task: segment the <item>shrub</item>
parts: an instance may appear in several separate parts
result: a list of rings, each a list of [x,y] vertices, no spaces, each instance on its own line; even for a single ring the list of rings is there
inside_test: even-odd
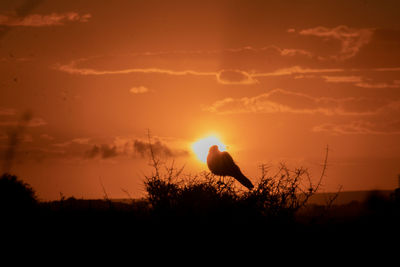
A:
[[[17,178],[17,176],[5,173],[0,177],[0,210],[3,212],[12,213],[16,213],[26,212],[31,210],[36,206],[37,202],[34,190],[30,186],[29,184],[25,183]]]
[[[145,185],[148,200],[155,215],[169,217],[167,218],[178,217],[188,219],[196,218],[199,222],[220,220],[244,223],[258,221],[291,221],[298,210],[305,205],[310,196],[317,191],[319,184],[313,185],[307,171],[303,169],[290,170],[283,163],[276,174],[268,175],[267,168],[262,166],[260,179],[253,190],[245,191],[237,187],[233,178],[222,178],[205,171],[194,176],[184,176],[181,170],[177,170],[172,166],[162,173],[158,164],[155,172],[146,178]]]

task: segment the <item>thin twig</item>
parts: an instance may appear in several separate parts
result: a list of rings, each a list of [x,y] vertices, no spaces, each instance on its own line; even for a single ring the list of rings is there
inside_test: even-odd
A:
[[[131,196],[128,191],[122,188],[120,188],[122,192],[123,191],[126,195],[127,194],[129,198],[133,203],[134,200]]]
[[[329,147],[327,144],[326,151],[323,167],[321,175],[319,180],[317,184],[313,190],[315,192],[317,192],[322,182],[322,180],[325,175],[325,174],[327,167],[328,155],[329,151]]]
[[[111,200],[109,199],[111,198],[109,198],[103,183],[102,182],[101,177],[99,177],[99,181],[103,191],[104,195],[104,199],[109,203],[111,209],[112,204]]]
[[[148,134],[148,142],[150,153],[151,158],[152,162],[152,166],[153,166],[156,172],[156,177],[159,177],[159,160],[156,159],[152,145],[151,138],[150,130],[148,128],[147,136]]]
[[[343,187],[344,186],[340,185],[337,192],[331,197],[328,197],[327,201],[326,199],[325,209],[329,209],[332,205],[334,202],[338,197],[343,188]]]

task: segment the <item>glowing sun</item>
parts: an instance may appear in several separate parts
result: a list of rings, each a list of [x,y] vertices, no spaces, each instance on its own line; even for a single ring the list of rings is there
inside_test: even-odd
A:
[[[204,138],[200,139],[192,144],[192,149],[196,155],[199,160],[204,163],[206,163],[209,150],[210,147],[214,145],[218,146],[220,151],[224,151],[226,150],[226,146],[222,143],[218,137],[214,135],[211,135]]]

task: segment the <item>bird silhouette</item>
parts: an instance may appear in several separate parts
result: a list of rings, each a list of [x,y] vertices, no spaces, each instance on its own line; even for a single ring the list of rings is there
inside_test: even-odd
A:
[[[207,163],[208,167],[213,174],[221,176],[230,176],[234,178],[241,183],[241,184],[251,190],[254,186],[248,178],[244,176],[240,169],[235,163],[233,159],[228,152],[224,151],[224,152],[219,151],[217,144],[210,147],[209,152],[207,158]]]

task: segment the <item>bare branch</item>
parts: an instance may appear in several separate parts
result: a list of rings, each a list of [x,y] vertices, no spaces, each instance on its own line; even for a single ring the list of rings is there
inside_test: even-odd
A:
[[[314,192],[317,192],[320,186],[325,175],[325,174],[327,167],[328,155],[329,151],[329,147],[327,144],[326,151],[323,167],[322,172],[320,178],[318,182],[314,188]]]
[[[329,209],[336,200],[338,197],[343,188],[343,187],[344,186],[340,185],[337,192],[332,196],[328,197],[325,202],[326,202],[325,205],[325,209]]]
[[[152,162],[152,166],[153,166],[156,172],[156,176],[159,177],[159,170],[160,160],[158,159],[156,159],[154,151],[152,146],[150,130],[148,129],[147,135],[148,137],[148,142],[150,154],[150,158]]]
[[[126,190],[122,188],[120,188],[121,190],[122,191],[127,195],[129,199],[133,202],[134,200],[131,196],[129,192]]]
[[[101,177],[99,177],[99,181],[102,188],[104,194],[104,198],[109,204],[110,208],[112,208],[112,202],[109,197],[107,193],[103,183],[102,182]]]

